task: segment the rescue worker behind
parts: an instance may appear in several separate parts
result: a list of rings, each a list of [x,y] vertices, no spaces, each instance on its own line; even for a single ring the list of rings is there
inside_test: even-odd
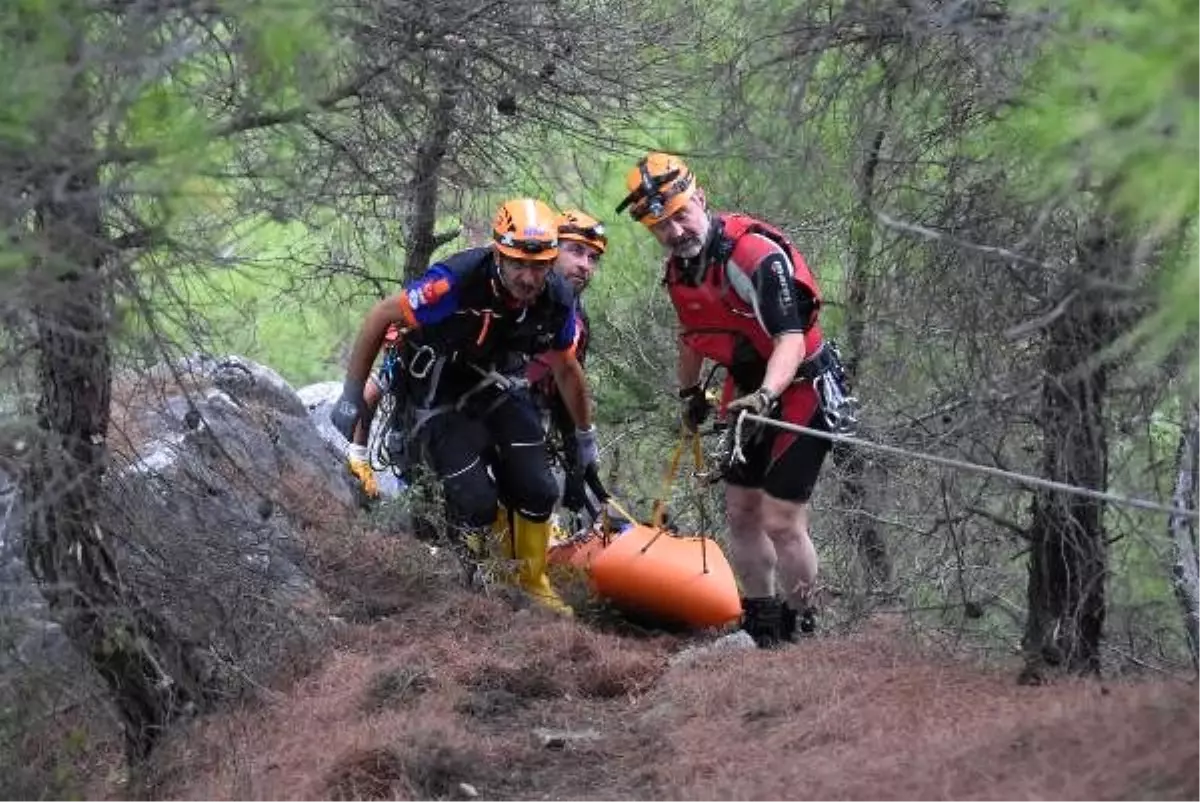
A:
[[[583,304],[583,296],[607,248],[607,237],[602,223],[581,210],[569,209],[561,213],[556,221],[560,245],[554,269],[573,286],[576,297],[576,358],[585,368],[590,339],[589,320]],[[548,416],[550,425],[558,431],[568,464],[562,502],[565,508],[577,514],[587,505],[586,485],[590,484],[598,498],[605,494],[597,475],[589,476],[572,464],[576,452],[574,426],[568,407],[559,393],[548,362],[544,356],[538,355],[529,360],[525,375],[535,399]]]
[[[825,428],[812,378],[825,363],[825,348],[818,323],[819,290],[801,255],[777,229],[745,215],[711,212],[693,174],[677,156],[650,152],[625,177],[628,194],[616,211],[628,208],[632,218],[646,226],[666,252],[665,284],[679,321],[677,380],[684,427],[693,432],[707,419],[712,407],[699,382],[706,357],[728,369],[722,410],[730,419],[742,410],[816,428]],[[808,503],[830,444],[827,439],[787,432],[774,427],[744,427],[755,434],[742,441],[746,462],[729,467],[724,474],[731,557],[743,593],[743,627],[761,647],[773,646],[816,628],[812,597],[818,573],[818,558],[808,530]]]
[[[348,439],[365,411],[364,386],[389,325],[401,326],[400,367],[395,374],[397,400],[407,414],[403,429],[421,460],[440,477],[451,535],[469,573],[487,540],[501,500],[513,514],[503,556],[518,561],[518,584],[538,602],[564,615],[572,612],[551,586],[545,572],[551,513],[559,492],[549,466],[540,418],[527,390],[508,381],[500,370],[514,360],[543,354],[574,425],[577,469],[585,471],[597,461],[596,435],[592,423],[585,377],[574,352],[576,333],[573,293],[563,278],[551,270],[559,251],[555,214],[541,201],[524,198],[504,202],[494,216],[492,245],[459,252],[438,263],[396,295],[379,302],[369,312],[353,348],[341,397],[331,413],[332,424]]]

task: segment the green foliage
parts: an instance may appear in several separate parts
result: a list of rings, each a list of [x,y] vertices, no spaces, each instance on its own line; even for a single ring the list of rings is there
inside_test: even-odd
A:
[[[1024,96],[1003,131],[1024,156],[1042,195],[1079,189],[1093,189],[1112,210],[1143,229],[1154,242],[1185,241],[1165,266],[1161,309],[1137,335],[1164,348],[1193,333],[1198,319],[1197,297],[1200,287],[1195,244],[1195,223],[1200,195],[1200,103],[1197,92],[1200,51],[1196,35],[1200,11],[1191,0],[1154,0],[1134,6],[1123,2],[1071,3],[1046,44],[1043,57],[1029,74]]]
[[[15,0],[0,5],[0,69],[5,77],[0,84],[0,144],[6,147],[36,146],[56,109],[56,99],[62,96],[73,75],[69,57],[73,43],[70,21],[78,16],[80,4],[71,0]]]

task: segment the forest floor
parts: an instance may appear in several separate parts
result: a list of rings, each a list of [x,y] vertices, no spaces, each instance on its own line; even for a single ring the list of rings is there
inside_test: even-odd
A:
[[[425,547],[413,540],[360,532],[353,540],[320,544],[331,596],[347,602],[336,642],[319,668],[251,705],[203,718],[171,738],[160,752],[147,791],[158,798],[253,799],[365,798],[646,799],[1195,799],[1199,796],[1197,686],[1173,680],[1065,681],[1033,688],[1015,684],[1016,667],[990,666],[918,646],[885,614],[852,633],[818,637],[784,649],[715,652],[684,665],[669,659],[695,638],[563,619],[497,598],[468,594],[428,566]],[[110,784],[94,794],[120,797],[126,791]]]

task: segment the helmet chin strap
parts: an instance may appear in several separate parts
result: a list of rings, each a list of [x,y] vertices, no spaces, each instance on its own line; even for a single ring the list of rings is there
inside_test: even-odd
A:
[[[502,266],[497,261],[496,268],[498,289],[498,293],[506,305],[520,307],[522,311],[518,320],[523,319],[525,312],[529,305],[527,302],[521,301],[505,277],[505,272]]]

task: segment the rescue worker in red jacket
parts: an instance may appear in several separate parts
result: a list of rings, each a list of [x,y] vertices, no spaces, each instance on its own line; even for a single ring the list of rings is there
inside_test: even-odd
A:
[[[494,219],[491,246],[464,250],[436,263],[396,295],[378,302],[369,312],[352,350],[341,397],[330,414],[334,426],[348,439],[365,413],[364,387],[389,326],[401,328],[401,368],[395,376],[397,400],[408,413],[403,430],[424,462],[439,476],[456,548],[470,574],[474,555],[481,558],[502,501],[512,516],[503,556],[518,560],[518,583],[536,601],[557,612],[571,614],[571,609],[552,588],[546,572],[551,513],[559,492],[548,463],[541,420],[527,390],[512,383],[503,371],[514,360],[544,354],[575,427],[576,465],[585,471],[597,461],[597,446],[585,376],[575,356],[574,292],[552,268],[559,248],[556,215],[541,201],[522,197],[502,204]]]
[[[818,429],[827,429],[813,380],[828,364],[828,354],[817,320],[821,294],[803,258],[777,229],[747,216],[710,211],[695,177],[684,162],[671,154],[650,153],[626,174],[628,194],[616,211],[628,209],[633,219],[645,225],[667,253],[665,284],[679,321],[677,380],[685,427],[694,432],[707,417],[711,406],[699,382],[705,358],[728,369],[722,410],[730,424],[742,410]],[[809,533],[808,504],[831,441],[765,426],[749,427],[742,449],[747,461],[727,467],[724,477],[731,556],[743,592],[743,628],[764,648],[815,629],[814,596],[819,561]]]

